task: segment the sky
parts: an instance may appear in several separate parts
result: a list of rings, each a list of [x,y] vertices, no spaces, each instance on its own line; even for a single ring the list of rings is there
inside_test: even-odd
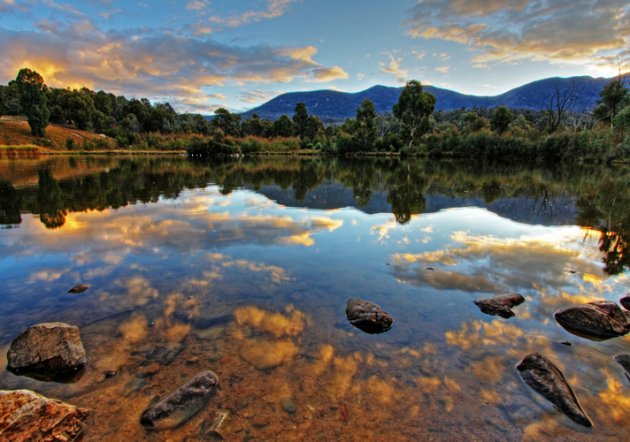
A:
[[[630,3],[626,0],[289,0],[156,0],[134,1],[102,0],[0,0],[0,84],[7,84],[23,66],[40,72],[49,86],[78,88],[82,86],[132,97],[146,97],[155,102],[170,102],[178,111],[210,114],[221,106],[235,112],[253,108],[284,92],[330,89],[355,92],[377,85],[401,86],[411,79],[464,93],[478,95],[496,95],[525,83],[547,77],[585,75],[609,77],[630,69]]]

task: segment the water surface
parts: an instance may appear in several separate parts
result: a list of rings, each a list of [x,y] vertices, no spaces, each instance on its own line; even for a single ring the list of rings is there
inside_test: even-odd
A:
[[[481,439],[486,440],[627,440],[630,436],[630,385],[612,356],[629,351],[630,337],[597,342],[569,334],[552,319],[556,309],[598,299],[616,300],[630,291],[627,248],[630,222],[630,172],[620,169],[547,170],[389,160],[356,161],[280,158],[195,163],[179,157],[161,158],[84,157],[0,162],[0,344],[4,353],[19,331],[36,322],[62,321],[80,326],[89,361],[85,375],[75,384],[46,383],[1,372],[0,388],[26,388],[96,410],[86,439],[129,440],[201,440],[218,409],[231,412],[222,430],[227,440]],[[181,427],[170,432],[146,433],[139,423],[141,413],[150,402],[205,368],[217,372],[222,386],[206,408]],[[541,352],[561,368],[594,423],[594,429],[582,428],[558,412],[520,381],[514,366],[531,351]],[[344,316],[345,301],[351,296],[375,301],[395,318],[391,331],[370,336],[351,326]],[[518,292],[527,299],[509,320],[482,314],[472,302],[479,297]],[[66,292],[78,282],[92,287],[77,296]],[[104,376],[111,369],[119,373],[111,379]]]

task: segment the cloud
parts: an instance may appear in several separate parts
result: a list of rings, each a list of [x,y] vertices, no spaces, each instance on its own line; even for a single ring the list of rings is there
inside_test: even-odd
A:
[[[254,22],[258,22],[262,20],[276,18],[284,15],[290,4],[294,3],[296,0],[267,0],[267,8],[263,10],[250,10],[228,17],[211,16],[208,20],[213,23],[229,27],[237,27]],[[200,2],[191,2],[194,3],[202,3]]]
[[[534,0],[504,0],[495,2],[455,0],[444,1],[429,0],[418,3],[413,9],[408,24],[408,35],[415,38],[447,40],[466,45],[477,52],[472,61],[479,66],[493,62],[512,62],[516,60],[537,60],[556,62],[590,63],[594,61],[601,65],[621,64],[628,68],[630,60],[626,51],[630,43],[630,11],[625,0],[588,0],[549,2]]]
[[[185,7],[186,10],[191,10],[196,11],[204,9],[208,7],[208,3],[205,1],[199,0],[195,0],[187,3]]]
[[[437,72],[443,74],[448,74],[450,70],[450,67],[448,66],[440,66],[433,69]]]
[[[267,91],[259,89],[254,89],[256,90],[251,90],[241,93],[240,97],[241,101],[251,104],[257,103],[269,100],[271,98],[277,95],[277,91]]]
[[[349,75],[342,68],[338,66],[334,66],[330,68],[321,67],[313,70],[313,82],[328,82],[341,79],[348,79]]]
[[[203,100],[190,107],[191,101],[204,96],[201,88],[230,84],[289,82],[299,78],[305,81],[321,82],[348,76],[339,66],[328,67],[320,65],[313,58],[318,51],[314,46],[296,47],[273,47],[268,45],[238,46],[221,43],[210,39],[178,35],[170,32],[144,30],[102,31],[86,20],[81,20],[67,26],[51,21],[41,21],[35,31],[17,31],[0,28],[0,39],[3,43],[0,53],[3,60],[0,70],[0,82],[14,78],[20,68],[27,66],[41,73],[49,85],[56,87],[86,87],[134,96],[143,96],[160,101],[169,101],[181,111],[203,111]],[[213,104],[205,100],[206,107]]]
[[[408,78],[409,74],[407,70],[401,68],[400,64],[403,58],[396,58],[393,53],[388,54],[389,59],[389,63],[386,64],[382,62],[380,64],[380,70],[385,73],[395,76],[399,81],[404,81]]]

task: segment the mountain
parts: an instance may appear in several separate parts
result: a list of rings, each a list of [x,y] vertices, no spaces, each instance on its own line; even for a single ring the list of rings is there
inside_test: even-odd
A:
[[[482,96],[466,95],[453,91],[432,86],[425,86],[424,89],[436,97],[436,110],[448,111],[463,108],[492,108],[503,105],[513,108],[537,111],[545,109],[551,97],[557,92],[573,90],[577,96],[573,110],[580,112],[592,111],[596,105],[601,89],[612,79],[581,76],[565,78],[555,77],[532,82],[496,96]],[[316,115],[326,122],[342,121],[355,115],[356,109],[365,98],[369,98],[375,105],[378,114],[390,113],[393,105],[397,102],[402,89],[377,85],[361,92],[349,93],[330,90],[324,90],[308,92],[295,92],[283,94],[256,108],[242,114],[245,119],[256,113],[261,117],[274,120],[284,114],[291,116],[297,103],[304,102],[310,114]]]

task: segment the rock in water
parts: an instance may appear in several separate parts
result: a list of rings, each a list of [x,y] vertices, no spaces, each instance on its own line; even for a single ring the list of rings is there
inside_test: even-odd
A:
[[[621,336],[628,333],[628,324],[625,316],[622,310],[616,303],[608,301],[595,301],[582,305],[561,309],[555,312],[554,316],[558,323],[568,331],[574,334],[592,339],[596,339],[603,340]]]
[[[12,343],[7,355],[8,361],[7,369],[15,374],[29,376],[39,380],[64,382],[76,380],[82,373],[87,360],[84,348],[78,327],[62,323],[41,323],[30,327],[16,338]]]
[[[620,304],[627,310],[630,310],[630,294],[627,294],[619,300]]]
[[[362,300],[355,298],[351,298],[347,301],[346,308],[346,314],[347,318],[352,325],[367,333],[373,334],[385,332],[391,328],[393,320],[389,314],[384,311],[377,305],[369,301]]]
[[[630,355],[626,354],[622,354],[614,356],[615,361],[619,363],[621,365],[625,372],[626,377],[630,382]]]
[[[524,302],[524,298],[519,294],[507,294],[484,299],[475,300],[474,302],[480,309],[483,313],[494,316],[498,315],[506,319],[515,316],[512,308]]]
[[[85,284],[79,284],[77,285],[76,285],[69,290],[68,293],[78,294],[83,292],[90,288],[90,286]]]
[[[16,391],[0,391],[0,440],[13,441],[72,441],[79,437],[84,428],[91,411],[87,409],[75,407],[57,400],[50,399],[28,390],[18,390]]]
[[[202,409],[204,408],[217,386],[219,381],[217,375],[213,372],[208,370],[197,374],[171,393],[146,409],[141,416],[141,422],[147,429],[161,430],[174,428],[184,423]]]
[[[571,419],[576,422],[587,427],[592,427],[592,423],[582,409],[572,389],[565,379],[562,373],[553,363],[543,356],[537,353],[532,353],[524,358],[516,367],[525,383],[548,400],[559,410]]]

